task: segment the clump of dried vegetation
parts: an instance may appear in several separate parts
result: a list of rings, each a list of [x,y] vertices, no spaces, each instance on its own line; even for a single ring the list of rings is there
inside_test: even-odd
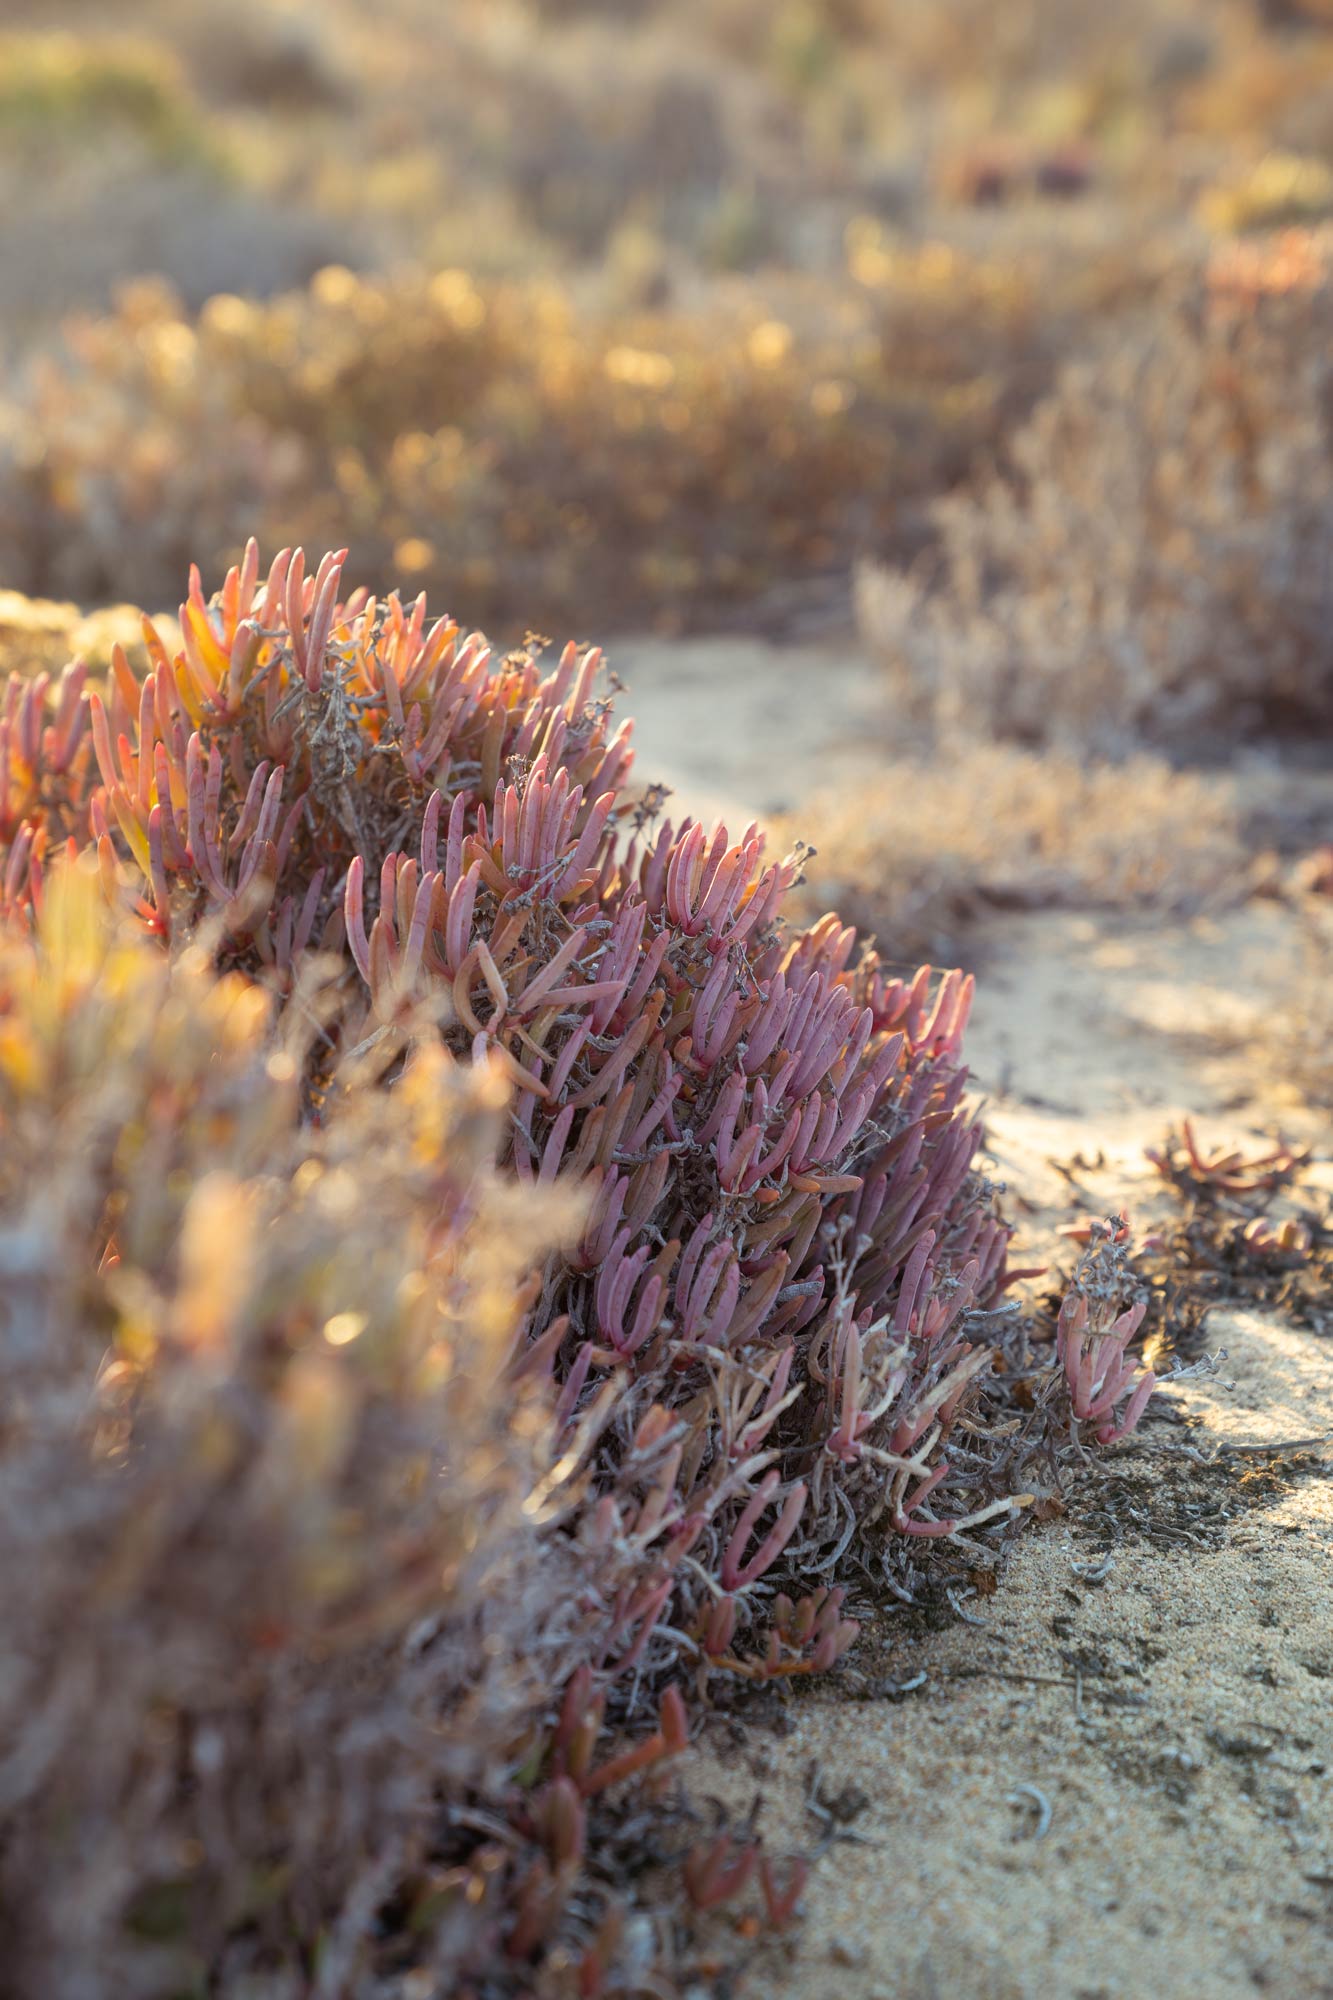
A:
[[[45,595],[167,601],[191,555],[223,568],[257,516],[271,541],[349,542],[368,569],[468,600],[493,629],[569,628],[594,601],[602,627],[702,620],[793,581],[841,588],[857,555],[900,563],[937,537],[925,504],[974,477],[1097,332],[1158,296],[1164,270],[1215,230],[1316,214],[1329,50],[1322,36],[1266,33],[1248,4],[1139,0],[1102,21],[1041,0],[994,18],[971,0],[919,6],[646,4],[624,9],[389,0],[373,26],[347,5],[271,7],[109,0],[93,39],[76,0],[18,9],[40,31],[0,38],[0,186],[11,211],[0,311],[6,332],[50,332],[62,306],[92,310],[46,352],[7,364],[0,399],[0,531],[8,583]],[[1020,653],[1043,688],[1093,612],[1056,609],[1055,547],[1019,578],[1025,608],[994,611],[982,578],[971,665],[945,673],[943,712],[1005,707],[1002,682]],[[935,684],[933,621],[867,585],[868,621],[904,659],[912,693]],[[1119,729],[1160,667],[1115,653],[1115,562],[1100,646],[1130,693],[1095,692]],[[1159,327],[1115,393],[1128,401],[1189,356]],[[998,529],[943,528],[959,564],[1010,561]],[[1160,645],[1174,657],[1192,648],[1193,584]],[[1035,453],[1081,453],[1076,410]],[[1014,701],[1016,734],[1047,726],[1037,693]],[[120,279],[149,269],[163,276],[106,311]],[[1171,728],[1193,726],[1170,669]],[[1087,491],[1134,468],[1087,465]],[[1011,639],[977,636],[992,617]]]
[[[1146,741],[1194,746],[1209,733],[1233,743],[1244,728],[1327,721],[1333,694],[1328,555],[1333,536],[1330,238],[1298,231],[1217,251],[1200,274],[1182,279],[1131,339],[1122,329],[1100,356],[1070,364],[1055,392],[1014,440],[1005,465],[977,494],[942,501],[934,513],[943,549],[937,575],[911,577],[867,570],[860,591],[863,627],[887,660],[901,705],[937,732],[1087,746],[1117,755]]]
[[[166,270],[195,304],[226,286],[249,285],[264,293],[303,280],[334,252],[335,232],[330,222],[289,200],[265,199],[248,166],[260,150],[253,138],[218,122],[193,90],[171,33],[151,35],[145,9],[122,20],[120,33],[90,34],[86,9],[59,33],[54,9],[32,9],[29,33],[0,33],[0,193],[8,215],[5,268],[0,273],[0,325],[4,338],[39,341],[64,311],[79,305],[105,305],[124,276],[144,270]],[[23,16],[22,4],[6,10],[6,27]]]
[[[164,1990],[368,1992],[410,1970],[460,1991],[622,1992],[677,1947],[671,1908],[707,1911],[755,1881],[770,1924],[785,1923],[802,1885],[744,1835],[697,1845],[640,1921],[615,1801],[682,1747],[713,1686],[775,1683],[832,1667],[854,1638],[848,1583],[913,1598],[927,1556],[987,1564],[1068,1455],[1131,1429],[1151,1387],[1124,1354],[1138,1323],[1120,1256],[1077,1273],[1054,1356],[1005,1302],[1010,1231],[981,1172],[960,1052],[971,987],[959,974],[897,981],[833,918],[793,932],[782,921],[799,860],[769,861],[758,833],[657,823],[625,790],[632,752],[598,688],[598,655],[569,648],[548,672],[535,642],[502,660],[424,606],[343,591],[340,559],[280,555],[265,575],[253,543],[212,601],[194,575],[175,643],[145,622],[140,658],[11,680],[0,731],[1,1336],[16,1393],[0,1447],[0,1567],[19,1615],[7,1622],[1,1857],[12,1961],[57,1993]]]
[[[0,408],[0,526],[11,582],[35,593],[97,602],[111,592],[154,605],[169,601],[195,548],[220,565],[237,556],[256,508],[275,541],[353,539],[359,557],[413,586],[464,590],[488,622],[568,624],[593,600],[605,622],[696,621],[779,583],[844,575],[849,551],[912,536],[912,504],[956,480],[1049,381],[1063,321],[1037,309],[1043,274],[1034,262],[1008,273],[973,259],[888,256],[863,235],[853,253],[860,278],[834,314],[820,289],[713,302],[692,313],[584,310],[555,285],[483,285],[458,270],[370,279],[330,266],[306,289],[266,302],[219,294],[194,315],[161,283],[130,286],[113,314],[70,321],[59,344],[13,369]],[[1075,319],[1107,293],[1110,278],[1065,307]]]
[[[1295,974],[1280,1004],[1266,1018],[1259,1052],[1277,1084],[1304,1097],[1312,1106],[1333,1107],[1333,892],[1328,850],[1309,858],[1309,887],[1297,881],[1293,898],[1300,928]]]
[[[1136,1267],[1158,1302],[1159,1336],[1169,1350],[1190,1363],[1204,1350],[1206,1314],[1215,1306],[1245,1302],[1280,1311],[1297,1324],[1325,1334],[1333,1325],[1329,1286],[1333,1268],[1333,1212],[1326,1192],[1307,1180],[1313,1154],[1275,1135],[1269,1151],[1248,1157],[1237,1149],[1203,1149],[1189,1120],[1180,1132],[1170,1130],[1147,1156],[1176,1197],[1177,1213],[1149,1237]]]
[[[318,986],[277,1020],[273,998],[239,972],[215,974],[201,945],[171,957],[114,925],[93,870],[58,870],[34,932],[7,922],[0,937],[0,1257],[6,1416],[0,1456],[0,1573],[9,1610],[0,1697],[3,1959],[15,1991],[176,1993],[217,1978],[231,1991],[267,1972],[277,1993],[318,1946],[318,1991],[350,1992],[380,1905],[421,1870],[441,1793],[463,1797],[504,1760],[541,1705],[541,1675],[569,1657],[572,1621],[523,1507],[547,1461],[540,1412],[506,1380],[525,1267],[557,1225],[558,1203],[513,1199],[492,1166],[505,1094],[498,1078],[422,1045],[391,1097],[364,1066],[346,1066],[313,1121],[302,1095],[307,1036],[318,1032]],[[443,1895],[434,1953],[442,1976],[463,1960],[476,1924],[461,1892]]]
[[[1056,905],[1191,911],[1240,893],[1246,878],[1246,850],[1227,781],[1177,769],[1144,753],[1117,764],[1089,763],[1069,752],[1035,752],[1007,744],[965,744],[948,756],[888,761],[873,783],[847,795],[817,795],[801,814],[801,828],[814,845],[801,894],[812,908],[831,906],[894,952],[951,957],[987,912]]]
[[[179,71],[163,48],[149,43],[115,43],[90,47],[71,34],[12,34],[0,39],[0,131],[11,146],[37,153],[46,165],[62,143],[83,143],[94,124],[112,140],[121,127],[159,158],[180,166],[206,148]]]
[[[1104,14],[1052,0],[1022,0],[999,16],[980,0],[875,0],[633,0],[621,7],[594,0],[460,0],[444,11],[415,0],[387,0],[373,22],[344,1],[197,0],[184,17],[172,0],[103,0],[87,64],[115,62],[124,37],[171,52],[195,114],[225,136],[255,184],[336,216],[344,234],[369,220],[391,255],[457,262],[467,250],[496,266],[613,258],[627,228],[695,266],[748,270],[765,261],[810,265],[826,257],[849,207],[913,224],[934,192],[987,207],[1075,201],[1090,189],[1158,207],[1257,171],[1270,147],[1296,157],[1321,151],[1330,63],[1326,39],[1315,32],[1320,5],[1264,9],[1247,0],[1132,0]],[[12,18],[88,36],[87,0],[15,0]],[[960,162],[1034,157],[1032,177],[958,173]]]

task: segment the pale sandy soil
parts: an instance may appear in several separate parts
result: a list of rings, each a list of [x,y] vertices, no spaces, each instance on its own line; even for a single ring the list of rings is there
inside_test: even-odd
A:
[[[687,811],[709,821],[722,817],[738,834],[750,818],[776,818],[833,778],[869,776],[883,756],[882,718],[883,676],[860,652],[853,635],[779,647],[748,637],[689,640],[627,637],[608,646],[608,664],[628,688],[618,707],[634,717],[638,757],[636,776],[671,787],[670,811],[676,819]]]
[[[1218,1376],[1172,1390],[1169,1402],[1200,1420],[1189,1433],[1155,1415],[1141,1447],[1111,1453],[1062,1521],[1028,1532],[993,1597],[964,1607],[987,1622],[921,1635],[884,1616],[863,1642],[869,1681],[930,1676],[923,1689],[900,1699],[849,1699],[834,1687],[794,1704],[791,1735],[707,1769],[707,1788],[744,1808],[762,1777],[768,1838],[808,1846],[821,1825],[806,1809],[813,1770],[825,1800],[859,1789],[868,1799],[813,1876],[804,1928],[753,1977],[776,2000],[869,2000],[877,1996],[1146,2000],[1165,1995],[1333,1995],[1333,1361],[1328,1340],[1252,1310],[1217,1311],[1205,1325],[1210,1350],[1226,1349]],[[1280,913],[1261,907],[1199,936],[1044,916],[1025,917],[983,989],[973,1041],[980,1081],[991,1088],[990,1145],[999,1174],[1036,1209],[1023,1216],[1024,1238],[1046,1253],[1057,1221],[1126,1203],[1145,1227],[1172,1205],[1141,1151],[1190,1110],[1209,1139],[1258,1139],[1270,1106],[1247,1097],[1245,1071],[1202,1033],[1213,1007],[1230,1006],[1238,963],[1279,950]],[[1246,1453],[1211,1471],[1196,1466],[1177,1449],[1299,1440],[1330,1433],[1324,1453]],[[1074,1565],[1095,1566],[1109,1543],[1114,1562],[1102,1582],[1086,1582]],[[1050,1162],[1102,1161],[1075,1174],[1080,1196]]]
[[[1159,1400],[1138,1442],[1109,1454],[1063,1518],[1026,1534],[994,1595],[964,1605],[973,1619],[930,1632],[888,1612],[870,1627],[841,1680],[792,1700],[790,1733],[699,1757],[693,1783],[742,1813],[762,1789],[764,1832],[776,1850],[810,1849],[826,1830],[839,1835],[812,1876],[804,1925],[758,1959],[743,1990],[793,2000],[1150,2000],[1264,1993],[1292,2000],[1333,1994],[1333,1449],[1278,1449],[1333,1431],[1333,1342],[1278,1315],[1239,1306],[1208,1315],[1206,1346],[1227,1351],[1216,1377],[1189,1381]],[[1207,1140],[1258,1140],[1278,1124],[1324,1153],[1312,1186],[1332,1191],[1327,1124],[1255,1061],[1245,1042],[1292,979],[1300,942],[1285,907],[1259,900],[1215,920],[1171,924],[1050,912],[1005,918],[986,939],[971,1049],[997,1176],[1007,1182],[1026,1245],[1069,1261],[1053,1231],[1073,1214],[1128,1206],[1140,1228],[1170,1214],[1173,1198],[1142,1156],[1172,1122],[1193,1114]],[[739,653],[728,645],[667,670],[651,651],[614,661],[632,684],[644,776],[667,776],[693,809],[757,816],[800,801],[786,773],[813,755],[821,784],[872,757],[873,684],[849,652]],[[1219,1444],[1248,1447],[1207,1468],[1182,1453],[1184,1443],[1207,1458]],[[925,1685],[899,1698],[874,1689],[924,1673]]]

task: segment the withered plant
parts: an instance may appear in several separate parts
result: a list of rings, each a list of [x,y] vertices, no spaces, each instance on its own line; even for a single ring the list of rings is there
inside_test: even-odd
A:
[[[580,1658],[560,1549],[539,1542],[525,1504],[549,1462],[544,1409],[507,1382],[524,1267],[571,1218],[558,1198],[517,1197],[492,1168],[506,1090],[493,1068],[452,1064],[438,1046],[419,1044],[391,1097],[369,1072],[346,1071],[313,1121],[302,1103],[306,1045],[322,1010],[316,982],[277,1021],[274,998],[239,971],[216,975],[198,946],[168,955],[117,927],[92,868],[57,869],[35,931],[0,927],[0,1342],[6,1393],[0,1452],[0,1571],[7,1608],[0,1678],[0,1953],[11,1990],[66,1996],[179,1993],[216,1978],[226,1990],[289,1992],[304,1969],[320,1993],[360,1991],[380,1907],[424,1866],[440,1801],[493,1782],[540,1716],[549,1681]],[[487,1925],[460,1882],[430,1945],[442,1977],[473,1960]]]
[[[897,954],[959,955],[978,925],[998,913],[1052,906],[1147,908],[1185,913],[1241,896],[1248,881],[1241,813],[1226,779],[1173,768],[1164,758],[1142,752],[1121,762],[1091,761],[1071,751],[1029,750],[1010,744],[977,741],[951,745],[933,754],[888,759],[868,783],[816,795],[802,811],[801,822],[815,849],[799,899],[810,910],[831,907]]]
[[[714,618],[774,587],[841,588],[854,551],[895,542],[917,504],[959,478],[1052,380],[1054,272],[1027,266],[1009,276],[958,253],[946,262],[877,256],[862,242],[849,278],[788,282],[745,297],[713,296],[695,311],[591,309],[556,284],[491,284],[455,269],[363,278],[340,266],[321,270],[308,287],[265,302],[222,293],[193,313],[162,283],[127,285],[112,313],[70,319],[58,340],[13,364],[0,383],[0,527],[8,582],[41,595],[170,604],[192,556],[220,569],[238,555],[256,515],[269,541],[350,542],[358,559],[405,586],[463,594],[489,624],[518,636],[524,619],[574,630],[591,600],[605,628]],[[1059,309],[1060,341],[1103,300],[1077,294]]]
[[[1333,307],[1328,233],[1292,231],[1273,239],[1224,247],[1201,272],[1183,275],[1131,338],[1122,327],[1100,354],[1070,364],[1056,390],[1015,439],[1003,469],[974,494],[950,498],[934,511],[943,554],[932,576],[865,570],[859,587],[863,629],[885,658],[901,705],[938,733],[1081,745],[1118,755],[1147,741],[1197,747],[1200,735],[1232,743],[1254,728],[1327,721],[1333,705],[1333,654],[1327,638],[1333,503],[1329,428]]]

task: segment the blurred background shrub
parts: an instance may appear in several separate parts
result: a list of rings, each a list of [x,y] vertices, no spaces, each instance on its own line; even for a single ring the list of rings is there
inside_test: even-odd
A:
[[[842,617],[858,562],[899,570],[960,536],[935,503],[986,482],[1065,365],[1112,366],[1132,400],[1143,367],[1170,399],[1200,365],[1173,328],[1215,245],[1263,228],[1318,223],[1333,203],[1333,36],[1319,4],[1137,0],[1117,9],[1034,0],[997,10],[978,1],[642,0],[615,8],[592,0],[386,0],[382,8],[250,0],[11,0],[0,45],[0,184],[9,223],[0,292],[0,583],[42,595],[169,602],[186,556],[221,566],[257,522],[271,540],[349,545],[365,572],[433,590],[516,639],[522,618],[566,629],[707,626],[767,602]],[[1100,477],[1096,444],[1054,444],[1054,416],[1036,419],[1046,449],[1075,457],[1085,483]]]

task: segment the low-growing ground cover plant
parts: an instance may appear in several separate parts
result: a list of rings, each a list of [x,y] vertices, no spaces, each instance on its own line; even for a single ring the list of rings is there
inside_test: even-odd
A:
[[[7,1154],[50,1127],[51,1167],[7,1179],[1,1216],[18,1280],[2,1326],[40,1387],[0,1456],[17,1494],[67,1488],[75,1511],[7,1508],[3,1563],[27,1563],[33,1633],[56,1631],[67,1596],[106,1576],[84,1605],[91,1657],[152,1599],[125,1700],[189,1747],[154,1766],[143,1841],[93,1869],[83,1946],[94,1958],[162,1879],[161,1824],[188,1884],[166,1927],[224,1987],[274,1967],[330,1993],[365,1990],[388,1955],[515,1989],[614,1990],[623,1943],[612,1899],[586,1875],[599,1799],[680,1748],[712,1682],[777,1682],[833,1666],[854,1638],[849,1582],[914,1599],[930,1552],[985,1565],[1071,1452],[1132,1429],[1151,1388],[1123,1352],[1137,1326],[1120,1242],[1093,1245],[1049,1346],[1006,1301],[1010,1233],[983,1172],[960,1052],[972,987],[960,974],[894,979],[836,918],[790,932],[782,919],[800,859],[769,860],[760,834],[673,824],[627,783],[633,753],[599,686],[599,654],[569,647],[547,671],[537,641],[502,659],[424,606],[343,590],[341,558],[281,554],[265,574],[254,543],[211,601],[194,573],[174,649],[145,621],[141,662],[11,680],[0,730],[0,863],[6,967],[0,991],[0,1114]],[[77,1686],[19,1759],[0,1865],[25,1889],[88,1809],[91,1841],[132,1775],[78,1762],[90,1699]],[[683,1891],[703,1911],[755,1874],[756,1850],[719,1842],[691,1855]],[[319,1808],[295,1831],[282,1818],[308,1747]],[[427,1713],[438,1740],[414,1786],[395,1760]],[[239,1719],[224,1694],[247,1637],[262,1661]],[[240,1615],[223,1579],[250,1577],[263,1532],[276,1556]],[[800,1887],[762,1860],[767,1915],[782,1922]],[[34,1773],[46,1755],[69,1789],[48,1823]],[[57,1906],[36,1902],[25,1949],[55,1949]],[[346,1703],[329,1623],[357,1646]],[[237,1904],[206,1893],[243,1856]],[[405,1719],[380,1759],[381,1696]],[[196,1597],[170,1594],[176,1564],[194,1566]],[[345,1784],[344,1740],[374,1766]],[[196,1432],[213,1381],[221,1430]]]

